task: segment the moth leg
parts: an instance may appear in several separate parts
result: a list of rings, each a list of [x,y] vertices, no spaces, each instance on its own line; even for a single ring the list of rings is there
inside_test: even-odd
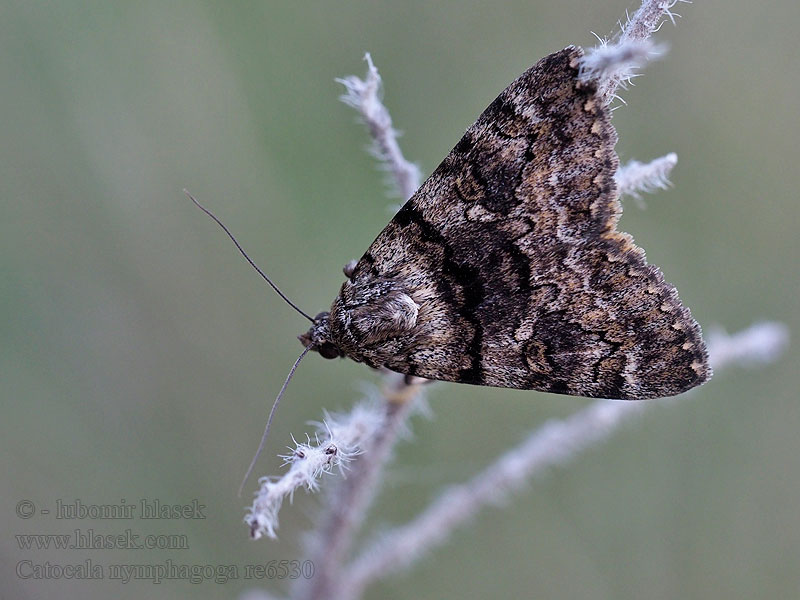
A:
[[[358,260],[354,259],[344,265],[343,272],[346,277],[352,281],[352,277],[354,273],[356,267],[358,263]]]

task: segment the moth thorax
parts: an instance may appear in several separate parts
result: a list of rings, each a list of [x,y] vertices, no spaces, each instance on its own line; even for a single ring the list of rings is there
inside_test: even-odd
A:
[[[329,325],[329,312],[322,312],[316,316],[310,329],[305,333],[297,337],[303,345],[319,353],[323,358],[330,359],[341,357],[345,355],[336,344],[332,343]]]

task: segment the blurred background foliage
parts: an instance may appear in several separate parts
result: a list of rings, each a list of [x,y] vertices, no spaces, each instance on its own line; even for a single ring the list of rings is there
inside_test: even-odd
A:
[[[310,314],[326,309],[342,281],[341,266],[362,253],[390,217],[382,175],[365,151],[366,134],[337,96],[343,91],[333,78],[365,71],[362,55],[370,50],[385,80],[386,98],[407,155],[428,174],[493,97],[535,60],[570,43],[590,46],[639,4],[626,0],[367,2],[16,1],[0,1],[0,263],[2,419],[2,596],[6,598],[232,598],[261,582],[216,583],[81,581],[20,581],[13,573],[17,561],[122,563],[247,564],[300,557],[302,532],[311,526],[318,498],[301,494],[281,514],[280,541],[251,542],[241,521],[247,499],[235,495],[272,400],[300,347],[295,338],[307,325],[266,288],[218,229],[181,194],[185,186],[219,214],[261,266]],[[568,469],[555,471],[501,510],[490,510],[413,570],[370,590],[369,598],[462,597],[621,598],[788,598],[800,594],[800,434],[798,352],[792,348],[782,360],[761,370],[727,370],[681,405],[658,408]],[[629,202],[622,222],[677,287],[701,324],[737,330],[760,318],[778,319],[798,332],[798,81],[796,36],[800,7],[794,0],[764,4],[741,0],[706,0],[676,7],[684,17],[655,36],[671,48],[666,58],[650,65],[614,115],[621,159],[648,160],[674,150],[679,156],[671,190],[647,198],[646,211]],[[416,419],[413,439],[401,445],[370,525],[401,523],[422,508],[443,485],[469,477],[539,423],[574,412],[588,401],[542,394],[441,384],[429,389],[433,419]],[[258,472],[279,473],[278,452],[327,410],[347,409],[373,375],[363,365],[311,357],[302,365],[289,391]],[[194,521],[82,522],[16,518],[13,506],[23,497],[52,510],[57,499],[95,504],[155,498],[170,504],[198,500],[207,506],[207,519]],[[131,526],[136,533],[186,533],[191,548],[181,551],[21,551],[13,533],[70,533],[76,526],[110,534]],[[264,582],[279,593],[286,582]]]

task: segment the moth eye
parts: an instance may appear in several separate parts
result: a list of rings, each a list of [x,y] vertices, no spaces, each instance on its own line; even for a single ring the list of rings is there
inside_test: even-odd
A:
[[[324,358],[328,359],[332,359],[337,358],[341,355],[339,349],[333,344],[329,342],[322,342],[317,349],[318,353]]]

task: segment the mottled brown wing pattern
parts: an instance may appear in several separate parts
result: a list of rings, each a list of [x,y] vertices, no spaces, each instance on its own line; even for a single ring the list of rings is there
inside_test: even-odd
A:
[[[468,130],[457,145],[372,244],[345,283],[331,311],[331,333],[339,347],[353,359],[423,378],[596,397],[636,399],[674,395],[702,383],[711,375],[699,327],[659,270],[648,263],[630,236],[615,229],[620,209],[614,182],[618,161],[614,148],[617,139],[607,108],[595,99],[595,84],[578,80],[579,48],[569,47],[538,62],[500,94]]]

